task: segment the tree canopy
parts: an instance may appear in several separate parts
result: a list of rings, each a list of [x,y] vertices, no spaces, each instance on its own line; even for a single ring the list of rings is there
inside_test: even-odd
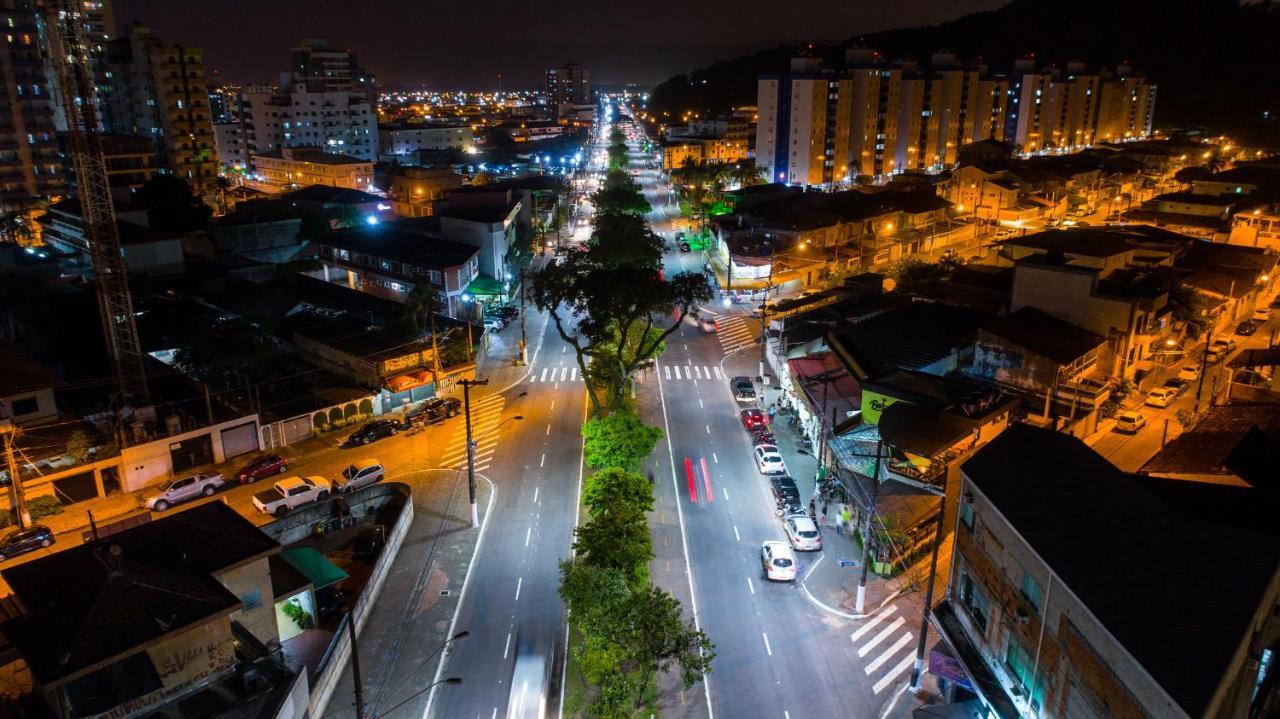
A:
[[[635,471],[639,469],[644,459],[652,453],[657,443],[662,437],[662,430],[646,425],[630,412],[617,412],[604,417],[592,418],[583,425],[582,432],[584,439],[584,458],[587,466],[596,469],[616,468],[627,471]]]

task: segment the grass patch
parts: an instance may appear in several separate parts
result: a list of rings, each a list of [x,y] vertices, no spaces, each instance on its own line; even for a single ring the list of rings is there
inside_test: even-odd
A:
[[[594,694],[594,689],[588,682],[572,650],[582,639],[580,632],[570,624],[568,646],[566,647],[567,659],[563,678],[564,686],[564,704],[562,708],[563,716],[573,719],[585,718],[587,709]]]

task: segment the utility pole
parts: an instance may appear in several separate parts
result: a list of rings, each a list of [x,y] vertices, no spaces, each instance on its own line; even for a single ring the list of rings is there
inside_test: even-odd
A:
[[[475,451],[475,444],[472,438],[472,424],[470,410],[469,391],[472,386],[483,386],[489,384],[489,380],[464,380],[459,381],[464,391],[464,407],[466,438],[466,452],[469,498],[470,504],[472,528],[478,528],[479,524],[474,467]]]
[[[527,365],[527,346],[526,323],[527,306],[526,297],[526,282],[525,269],[520,269],[520,294],[521,302],[520,321],[521,337],[519,347],[520,351],[519,362],[521,366]]]
[[[878,438],[877,442],[872,481],[873,481],[873,491],[871,495],[869,505],[865,511],[865,519],[863,523],[862,542],[863,548],[859,582],[856,595],[855,613],[862,614],[864,609],[866,584],[868,579],[868,572],[871,555],[870,546],[873,526],[872,521],[878,499],[880,480],[879,476],[881,459],[883,452],[883,440]]]
[[[918,691],[923,670],[929,620],[931,612],[932,600],[943,533],[946,499],[946,472],[943,472],[943,486],[936,525],[928,582],[925,592],[921,626],[914,667],[910,684],[912,692]]]
[[[14,449],[20,430],[9,420],[0,420],[0,435],[4,435],[5,443],[5,459],[10,481],[10,494],[11,506],[15,511],[20,529],[30,527],[32,519],[26,506],[25,497],[18,466],[15,458]]]

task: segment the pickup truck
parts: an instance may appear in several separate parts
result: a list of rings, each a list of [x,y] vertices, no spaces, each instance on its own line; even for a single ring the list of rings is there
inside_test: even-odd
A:
[[[160,485],[156,494],[146,497],[144,504],[148,509],[160,512],[166,510],[174,505],[195,499],[202,496],[211,496],[225,483],[222,475],[218,473],[213,474],[197,474],[177,479],[168,480]]]
[[[310,477],[292,477],[276,482],[272,488],[255,494],[252,502],[259,511],[274,516],[283,516],[292,509],[308,503],[324,500],[330,494],[331,486],[329,480],[318,476]]]

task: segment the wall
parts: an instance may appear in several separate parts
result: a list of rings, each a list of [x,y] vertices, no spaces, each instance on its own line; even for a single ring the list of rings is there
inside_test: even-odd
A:
[[[1108,338],[1114,329],[1124,332],[1129,328],[1130,304],[1125,302],[1093,296],[1094,274],[1066,269],[1020,265],[1015,269],[1011,305],[1014,310],[1024,306],[1031,306]]]
[[[58,412],[52,387],[46,387],[27,392],[19,392],[0,398],[0,418],[11,419],[15,425],[22,425],[36,422],[43,419],[56,417]],[[21,414],[13,414],[14,403],[35,398],[36,406],[34,411]]]
[[[214,464],[219,464],[226,460],[223,450],[221,431],[250,421],[257,424],[259,415],[253,414],[227,421],[200,429],[125,448],[121,453],[121,462],[123,473],[121,481],[122,489],[127,492],[137,491],[151,483],[169,477],[173,471],[169,445],[208,434],[211,438]]]
[[[231,615],[231,620],[238,622],[254,635],[261,642],[268,645],[274,640],[278,639],[279,632],[275,620],[273,608],[274,591],[272,586],[268,559],[264,557],[243,566],[215,575],[219,582],[242,601],[242,608]],[[251,600],[253,592],[257,593],[257,606],[245,609],[252,604]]]

